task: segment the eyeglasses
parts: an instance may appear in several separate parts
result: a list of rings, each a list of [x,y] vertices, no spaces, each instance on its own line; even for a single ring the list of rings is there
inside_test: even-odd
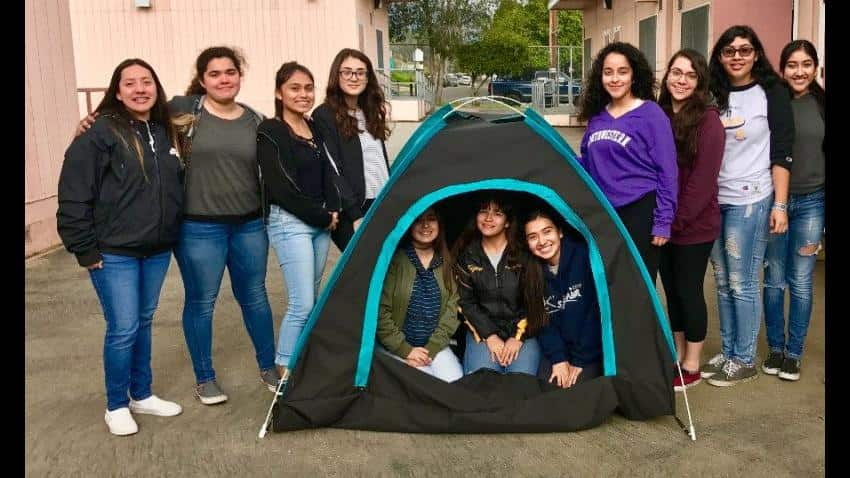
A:
[[[721,55],[726,58],[733,58],[737,52],[743,58],[747,58],[753,55],[755,49],[750,45],[744,45],[738,48],[727,46],[721,49]]]
[[[688,81],[696,83],[699,77],[695,72],[691,72],[685,73],[681,70],[677,68],[674,68],[670,70],[668,77],[672,81],[678,81],[684,76]]]
[[[348,80],[353,78],[358,79],[366,78],[368,73],[366,69],[352,70],[348,69],[340,70],[340,76],[344,79]]]

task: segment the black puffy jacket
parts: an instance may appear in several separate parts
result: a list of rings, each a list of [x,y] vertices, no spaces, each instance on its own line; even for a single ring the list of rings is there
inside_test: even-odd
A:
[[[483,340],[495,333],[503,340],[513,337],[521,340],[524,336],[527,322],[521,280],[522,264],[508,264],[506,250],[495,270],[483,249],[479,239],[469,244],[457,259],[456,277],[459,287],[459,307],[464,319],[474,335]]]
[[[66,249],[75,254],[80,265],[87,266],[99,262],[103,252],[134,257],[145,257],[169,250],[177,242],[183,206],[183,187],[184,171],[176,150],[170,142],[164,125],[151,121],[130,121],[130,126],[137,136],[143,153],[144,171],[131,142],[123,142],[116,131],[116,122],[125,121],[116,116],[99,116],[90,129],[75,139],[66,151],[58,186],[57,229]]]

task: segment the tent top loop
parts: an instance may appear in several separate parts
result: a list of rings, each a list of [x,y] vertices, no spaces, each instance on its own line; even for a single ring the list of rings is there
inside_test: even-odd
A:
[[[465,97],[454,99],[448,103],[452,105],[452,109],[443,116],[443,119],[470,103],[481,100],[486,100],[503,106],[526,118],[526,114],[520,110],[504,101],[507,100],[515,103],[521,106],[521,103],[515,99],[502,96],[482,96],[480,97]]]

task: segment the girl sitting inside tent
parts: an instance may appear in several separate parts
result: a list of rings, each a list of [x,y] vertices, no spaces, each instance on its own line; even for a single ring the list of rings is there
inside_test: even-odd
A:
[[[545,320],[545,312],[542,301],[542,284],[538,274],[527,277],[529,257],[511,228],[514,221],[511,204],[497,193],[483,198],[479,205],[477,214],[469,223],[454,246],[457,261],[454,268],[460,295],[460,310],[468,327],[464,357],[464,372],[469,375],[482,367],[501,373],[514,373],[537,374],[540,358],[540,347],[534,335]]]
[[[385,279],[381,297],[377,330],[377,337],[381,345],[393,356],[409,365],[447,382],[455,381],[463,376],[460,362],[448,346],[450,338],[460,324],[457,317],[458,291],[451,273],[451,261],[445,238],[445,233],[438,214],[434,208],[430,208],[417,218],[406,234],[392,260]]]
[[[540,330],[539,339],[543,354],[552,365],[548,380],[563,388],[600,376],[602,372],[601,325],[597,298],[590,266],[587,245],[565,235],[554,219],[555,215],[542,209],[531,212],[525,220],[524,231],[528,247],[541,265],[536,271],[545,278],[545,308],[548,315],[548,323]],[[535,271],[529,271],[530,277]]]

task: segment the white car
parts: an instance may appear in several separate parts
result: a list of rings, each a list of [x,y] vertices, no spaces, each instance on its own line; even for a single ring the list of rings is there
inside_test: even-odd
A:
[[[471,86],[472,80],[470,75],[461,75],[458,80],[458,84],[461,85],[467,86]]]

